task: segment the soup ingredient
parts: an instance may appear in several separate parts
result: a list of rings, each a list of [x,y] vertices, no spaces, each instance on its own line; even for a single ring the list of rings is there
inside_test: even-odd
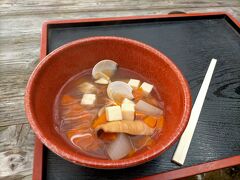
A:
[[[88,82],[85,82],[81,83],[78,87],[79,91],[82,93],[93,93],[97,91],[96,87],[92,84]]]
[[[109,98],[113,100],[117,103],[120,104],[123,100],[125,98],[132,99],[134,98],[132,93],[132,89],[127,83],[120,81],[115,81],[113,82],[112,82],[108,85],[107,90],[107,94]]]
[[[147,115],[141,112],[136,111],[135,114],[135,119],[138,120],[143,120],[146,116]]]
[[[95,81],[94,82],[98,84],[101,84],[106,85],[110,82],[108,80],[104,78],[101,78]]]
[[[163,127],[164,119],[163,115],[161,115],[157,122],[156,127],[158,129],[162,129]]]
[[[149,84],[150,83],[143,82],[141,86],[140,87],[143,91],[145,95],[146,96],[151,93],[152,89],[153,89],[153,85]]]
[[[116,106],[117,105],[113,100],[106,98],[104,100],[105,105],[103,107],[102,106],[98,112],[98,116],[99,116],[103,113],[105,112],[105,108],[109,106]]]
[[[96,99],[96,95],[94,94],[84,94],[82,98],[81,103],[83,105],[93,105],[95,103]]]
[[[117,63],[111,60],[103,60],[99,62],[93,67],[92,71],[92,75],[94,79],[95,79],[105,78],[106,80],[106,76],[110,77],[114,74],[117,69],[117,65],[118,65]]]
[[[104,124],[100,125],[96,128],[97,135],[101,134],[103,130],[103,132],[111,132],[120,133],[124,133],[132,135],[152,135],[154,131],[154,129],[147,126],[144,122],[137,120],[134,121],[130,120],[121,120],[123,121],[118,121],[108,122]]]
[[[108,98],[104,98],[105,106],[117,105],[114,101]]]
[[[107,107],[105,108],[107,121],[116,121],[121,120],[123,119],[122,114],[121,107],[119,106],[109,106],[111,107]]]
[[[107,122],[106,115],[104,112],[101,116],[99,116],[94,122],[93,121],[92,128],[96,128],[98,126]]]
[[[160,109],[142,100],[139,100],[136,104],[136,111],[142,112],[143,113],[147,115],[154,116],[159,116],[163,114],[163,111]]]
[[[128,83],[133,89],[137,89],[138,88],[140,84],[140,80],[134,79],[130,79]]]
[[[134,99],[137,101],[143,98],[144,97],[144,93],[142,89],[143,88],[137,88],[139,89],[134,89],[133,92]]]
[[[135,105],[135,103],[127,98],[123,98],[125,99],[122,101],[123,104],[128,103]]]
[[[71,143],[81,149],[83,152],[87,153],[91,153],[95,156],[97,157],[101,157],[105,156],[104,147],[105,146],[103,142],[99,139],[98,138],[93,136],[91,132],[79,132],[75,134],[70,135],[72,134],[69,133],[68,137],[69,136]]]
[[[98,112],[98,117],[100,117],[104,112],[105,114],[105,109],[106,107],[105,106],[101,108],[100,109]]]
[[[110,81],[110,77],[105,74],[101,72],[98,72],[97,75],[98,76],[101,78],[103,78],[107,80],[108,81]]]
[[[118,135],[116,140],[110,144],[107,148],[107,152],[109,156],[112,160],[117,160],[122,158],[128,155],[133,149],[132,145],[127,135],[126,135],[122,133]]]
[[[133,150],[129,152],[128,156],[125,157],[129,158],[132,157],[135,153],[136,152],[133,148]]]
[[[154,139],[158,139],[163,126],[164,119],[162,115],[162,111],[163,107],[161,99],[151,84],[150,84],[141,76],[136,73],[120,67],[117,71],[117,63],[110,60],[103,60],[96,65],[92,71],[85,71],[67,82],[62,89],[55,104],[57,105],[54,116],[56,117],[56,127],[60,129],[58,132],[75,147],[83,153],[94,157],[98,157],[102,159],[111,159],[115,160],[123,158],[128,158],[138,152],[139,153],[148,149],[154,144]]]
[[[61,105],[64,105],[62,106],[73,104],[77,102],[77,99],[73,98],[73,97],[68,95],[64,95],[61,100]]]
[[[105,141],[112,141],[116,139],[118,134],[116,133],[102,133],[99,137]]]
[[[149,116],[143,119],[145,120],[143,120],[145,123],[146,124],[150,127],[153,128],[156,126],[158,119],[158,118],[153,116]]]
[[[126,120],[134,120],[135,114],[135,105],[134,103],[130,103],[126,102],[128,103],[124,102],[126,103],[122,103],[121,107],[123,119]]]

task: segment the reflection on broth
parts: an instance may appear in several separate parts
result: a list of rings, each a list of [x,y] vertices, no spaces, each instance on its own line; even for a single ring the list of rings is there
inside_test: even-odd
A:
[[[164,121],[163,114],[163,103],[152,84],[146,82],[145,78],[133,71],[119,67],[114,61],[108,60],[103,60],[96,64],[91,70],[87,70],[71,78],[63,87],[60,91],[56,99],[54,111],[56,128],[64,139],[82,153],[103,159],[109,159],[116,160],[130,157],[136,153],[150,148],[154,141],[162,130]]]

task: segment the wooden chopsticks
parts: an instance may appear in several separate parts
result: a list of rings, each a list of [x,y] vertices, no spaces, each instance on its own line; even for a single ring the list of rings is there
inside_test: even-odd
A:
[[[178,164],[181,165],[183,165],[186,158],[187,153],[193,136],[199,117],[209,86],[217,61],[216,59],[212,59],[205,76],[199,92],[196,99],[192,109],[188,124],[184,132],[181,137],[173,157],[172,160],[173,161]]]

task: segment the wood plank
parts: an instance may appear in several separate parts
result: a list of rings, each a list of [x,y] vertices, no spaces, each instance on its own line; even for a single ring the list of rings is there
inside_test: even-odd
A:
[[[0,165],[0,179],[15,175],[16,178],[19,177],[31,176],[32,172],[33,149],[34,145],[34,135],[29,125],[30,124],[23,124],[21,125],[16,125],[5,127],[1,127],[0,130],[0,160],[1,158]]]
[[[20,176],[22,175],[18,175],[14,176],[10,176],[3,179],[7,180],[32,180],[32,175]]]
[[[240,4],[236,1],[214,0],[211,1],[207,0],[187,0],[189,1],[183,0],[166,0],[158,1],[154,0],[142,1],[130,1],[126,0],[122,1],[114,0],[93,0],[83,1],[85,0],[77,1],[70,0],[68,1],[62,0],[58,1],[54,0],[55,1],[49,1],[45,0],[41,1],[36,0],[26,1],[17,1],[13,4],[6,0],[5,0],[2,6],[2,10],[0,10],[0,14],[4,15],[8,14],[9,15],[21,15],[26,14],[31,15],[37,13],[45,14],[61,12],[62,14],[76,12],[99,12],[108,11],[137,10],[164,9],[174,9],[187,7],[190,8],[201,7],[199,8],[220,7],[230,7],[228,6],[234,7]],[[8,11],[4,11],[4,8],[8,8]]]

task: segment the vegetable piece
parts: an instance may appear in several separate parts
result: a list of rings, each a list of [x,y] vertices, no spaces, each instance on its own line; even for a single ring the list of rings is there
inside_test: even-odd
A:
[[[136,104],[136,111],[139,111],[145,113],[146,115],[155,116],[159,116],[163,114],[163,111],[160,109],[142,100],[139,100]]]
[[[133,95],[135,100],[137,101],[143,98],[144,94],[142,88],[138,88],[138,89],[133,90]]]
[[[74,145],[78,147],[82,150],[88,152],[93,152],[104,147],[100,147],[103,145],[100,141],[101,140],[99,140],[93,136],[92,135],[91,133],[81,133],[79,134],[75,134],[72,136],[71,136],[70,140],[72,143]]]
[[[146,143],[146,147],[147,145],[149,149],[150,146],[150,148],[155,145],[153,144],[156,144],[156,141],[152,138]]]
[[[98,117],[100,117],[104,112],[105,114],[105,106],[101,108],[100,108],[98,112]]]
[[[134,120],[135,110],[135,105],[131,103],[124,103],[121,105],[122,115],[124,120]]]
[[[76,99],[69,95],[63,95],[61,101],[61,105],[67,105],[76,103],[78,101]]]
[[[108,80],[104,78],[101,78],[95,81],[94,82],[98,84],[101,84],[106,85],[110,82]]]
[[[101,116],[102,113],[105,113],[105,108],[109,106],[115,106],[119,104],[116,104],[113,100],[106,98],[104,98],[104,102],[105,106],[101,107],[98,112],[98,116]]]
[[[99,149],[98,143],[95,143],[96,138],[94,138],[92,134],[84,129],[85,128],[80,128],[76,129],[72,129],[67,132],[67,136],[74,145],[82,149],[82,150],[91,151],[95,151],[98,147]]]
[[[120,81],[115,81],[113,82],[112,82],[108,85],[107,90],[107,94],[109,98],[113,100],[117,103],[120,104],[123,100],[125,98],[132,99],[134,98],[132,93],[132,89],[127,83]]]
[[[111,107],[106,107],[105,109],[107,121],[115,121],[122,120],[122,114],[121,107],[119,106],[109,106]]]
[[[145,123],[146,124],[150,127],[153,128],[156,126],[158,119],[157,117],[149,116],[147,117],[143,120]]]
[[[94,94],[84,94],[82,98],[81,103],[83,105],[93,105],[95,103],[96,99],[96,95]]]
[[[107,98],[104,98],[105,107],[106,106],[108,106],[119,105],[111,99]]]
[[[130,141],[128,136],[125,134],[122,133],[118,135],[116,140],[111,143],[107,148],[107,152],[109,156],[112,160],[117,160],[122,158],[128,155],[133,149],[133,148]]]
[[[143,120],[146,116],[147,115],[141,112],[136,111],[135,114],[135,119],[138,120]]]
[[[117,65],[118,65],[117,63],[111,60],[103,60],[99,62],[93,67],[92,74],[93,78],[96,79],[102,78],[102,77],[106,79],[103,75],[104,74],[106,76],[110,77],[114,74],[117,69]]]
[[[124,98],[123,102],[122,100],[122,104],[128,103],[131,104],[135,105],[135,103],[127,98]]]
[[[92,127],[93,128],[95,129],[96,127],[107,122],[106,115],[104,112],[101,116],[100,116],[93,122]]]
[[[145,96],[146,96],[151,93],[152,89],[153,89],[153,85],[152,85],[148,83],[145,82],[143,83],[142,84],[140,87],[143,91]]]
[[[99,137],[105,141],[112,141],[116,139],[117,137],[117,133],[102,133]]]
[[[135,153],[136,152],[133,148],[133,150],[131,150],[127,156],[127,158],[128,158],[132,157]]]
[[[110,122],[100,125],[99,126],[95,128],[97,135],[99,135],[103,130],[103,132],[107,132],[124,133],[134,135],[152,135],[154,131],[154,129],[147,126],[144,122],[137,120],[134,121],[130,120],[123,120],[121,121],[116,121]]]
[[[78,86],[79,91],[82,93],[88,93],[86,94],[90,93],[93,93],[97,91],[97,88],[92,84],[88,82],[84,82],[79,85]]]
[[[128,83],[133,89],[137,89],[138,88],[140,84],[140,80],[134,79],[130,79]]]
[[[163,127],[164,121],[164,117],[162,116],[161,115],[157,122],[156,127],[158,129],[162,129]]]

